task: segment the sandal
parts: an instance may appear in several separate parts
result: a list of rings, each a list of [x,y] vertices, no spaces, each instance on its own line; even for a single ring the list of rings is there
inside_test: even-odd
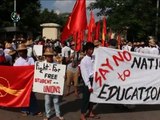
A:
[[[28,116],[28,113],[26,112],[21,112],[22,116]]]
[[[43,115],[43,113],[41,112],[39,112],[34,115],[37,116],[42,117]]]
[[[48,120],[50,119],[46,117],[42,120]]]
[[[64,120],[64,118],[60,116],[56,118],[59,120]]]
[[[88,116],[88,118],[100,119],[100,116],[96,115],[92,115]]]

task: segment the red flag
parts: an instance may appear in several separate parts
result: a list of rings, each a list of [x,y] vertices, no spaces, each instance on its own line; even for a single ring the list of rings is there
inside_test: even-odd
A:
[[[100,21],[98,21],[98,23],[96,25],[95,38],[97,40],[99,40],[100,30]]]
[[[29,106],[31,90],[32,90],[33,77],[34,71],[34,66],[0,66],[0,106],[9,107],[27,107]]]
[[[64,40],[66,39],[70,36],[74,34],[76,32],[84,31],[86,28],[87,24],[86,9],[86,0],[77,0],[75,4],[71,14],[67,22],[66,26],[65,26],[63,31],[61,37],[62,42],[66,41]]]
[[[109,34],[109,40],[113,39],[112,38],[112,31],[110,27]]]
[[[107,32],[106,28],[107,30],[106,23],[106,17],[103,17],[103,22],[102,35],[102,46],[105,46],[105,41]]]
[[[65,27],[64,27],[63,31],[61,35],[61,42],[64,43],[64,41],[68,39],[71,35],[70,29],[68,28],[70,28],[70,24],[71,16],[69,16],[68,20]]]
[[[84,33],[82,32],[78,32],[73,35],[74,42],[75,40],[76,46],[75,51],[80,51],[81,49],[82,40],[84,40]]]
[[[95,28],[95,21],[94,16],[92,11],[91,10],[90,17],[90,21],[88,27],[88,36],[87,40],[88,42],[92,42],[93,40],[93,35]]]
[[[117,38],[118,47],[120,50],[121,40],[121,36],[119,32]]]

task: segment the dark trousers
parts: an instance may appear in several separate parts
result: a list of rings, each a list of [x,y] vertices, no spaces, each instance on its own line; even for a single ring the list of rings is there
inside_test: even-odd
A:
[[[30,103],[29,107],[24,107],[20,110],[23,112],[29,113],[33,115],[39,112],[38,107],[38,101],[37,100],[34,92],[31,92]]]
[[[81,113],[86,113],[88,109],[89,111],[92,110],[94,103],[90,102],[89,101],[90,97],[90,93],[88,87],[87,85],[86,87],[83,83],[82,96],[82,100],[81,109]]]

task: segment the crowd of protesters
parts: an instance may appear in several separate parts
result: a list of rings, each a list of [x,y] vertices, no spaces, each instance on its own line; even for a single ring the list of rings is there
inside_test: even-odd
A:
[[[84,86],[83,91],[81,113],[80,120],[86,120],[86,113],[89,109],[89,117],[99,119],[99,117],[92,112],[93,104],[89,102],[89,98],[90,94],[93,91],[91,83],[92,84],[91,80],[93,79],[93,65],[92,60],[94,60],[95,54],[96,49],[101,46],[100,40],[94,40],[93,43],[87,42],[82,43],[82,51],[75,51],[76,44],[73,40],[62,43],[58,39],[53,41],[48,39],[46,41],[42,38],[38,40],[34,40],[30,37],[26,39],[22,37],[20,38],[15,38],[9,41],[5,41],[5,42],[0,44],[0,65],[15,66],[19,66],[34,65],[34,61],[44,61],[49,63],[58,64],[64,64],[67,66],[65,79],[66,81],[65,86],[66,84],[66,91],[64,95],[67,96],[71,94],[70,90],[73,85],[74,89],[75,98],[79,98],[79,92],[78,88],[79,84],[79,80],[81,80]],[[132,42],[123,40],[119,46],[116,39],[109,39],[107,47],[115,49],[127,50],[128,51],[141,53],[148,54],[154,54],[159,55],[160,53],[159,47],[155,38],[151,36],[145,43],[144,41],[138,42]],[[52,101],[55,109],[56,116],[59,120],[63,120],[65,119],[61,116],[59,100],[59,96],[55,95],[50,95],[46,94],[44,99],[46,100],[44,104],[45,108],[45,116],[44,120],[49,120],[53,114],[52,109]],[[22,108],[22,116],[26,116],[29,114],[35,115],[42,116],[42,113],[38,109],[38,103],[35,95],[32,91],[31,95],[30,106],[27,108]],[[34,51],[33,48],[34,45],[43,45],[43,56],[37,56]]]

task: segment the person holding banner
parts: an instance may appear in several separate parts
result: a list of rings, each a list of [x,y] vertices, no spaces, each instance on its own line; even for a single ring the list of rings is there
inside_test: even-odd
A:
[[[90,95],[93,91],[92,87],[93,77],[94,69],[93,71],[94,61],[92,58],[92,56],[94,49],[94,44],[90,42],[87,42],[85,46],[86,55],[84,57],[81,61],[80,66],[81,75],[83,80],[83,93],[82,91],[83,96],[82,98],[81,113],[80,120],[86,120],[86,114],[88,110],[89,112],[88,117],[91,118],[99,119],[100,117],[96,115],[93,113],[93,109],[94,103],[90,102],[89,103]]]
[[[14,66],[25,66],[34,65],[34,59],[32,57],[28,57],[27,54],[27,48],[25,44],[22,43],[18,45],[17,51],[19,55],[19,59],[18,57],[13,65]],[[38,102],[36,97],[34,93],[35,92],[31,92],[30,101],[30,106],[28,107],[22,108],[21,113],[22,111],[22,116],[27,116],[28,114],[42,116],[42,114],[38,109]]]
[[[46,118],[45,116],[44,120],[49,120],[53,114],[52,108],[52,104],[54,104],[55,111],[57,119],[60,120],[64,120],[64,119],[60,114],[60,110],[59,97],[58,95],[50,94],[45,94],[45,108]],[[55,64],[53,57],[54,53],[52,48],[48,47],[45,49],[44,55],[45,57],[45,61],[43,62],[51,63]]]

